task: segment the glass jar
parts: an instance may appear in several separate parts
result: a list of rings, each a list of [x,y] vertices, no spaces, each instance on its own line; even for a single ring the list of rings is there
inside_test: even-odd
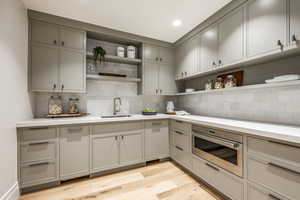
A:
[[[58,115],[63,113],[63,105],[61,96],[51,96],[48,103],[48,114],[51,115]]]
[[[212,90],[214,88],[213,81],[214,80],[209,80],[211,79],[207,80],[207,82],[205,84],[205,90]]]
[[[79,109],[79,99],[77,98],[70,98],[69,101],[69,114],[78,114],[80,112]]]
[[[232,75],[228,75],[226,78],[225,83],[225,88],[229,88],[236,87],[237,86],[237,82],[236,78]]]
[[[215,85],[214,88],[216,89],[220,89],[224,88],[224,85],[223,78],[220,77],[216,79],[218,80],[215,81]]]

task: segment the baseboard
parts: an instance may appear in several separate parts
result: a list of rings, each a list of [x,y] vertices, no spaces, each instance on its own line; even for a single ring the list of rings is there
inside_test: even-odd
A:
[[[20,193],[19,194],[19,189],[18,182],[16,182],[1,198],[0,196],[0,200],[15,200],[19,199]]]

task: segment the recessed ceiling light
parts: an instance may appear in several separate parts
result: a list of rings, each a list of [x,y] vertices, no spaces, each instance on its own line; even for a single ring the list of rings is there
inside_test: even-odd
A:
[[[181,26],[182,23],[181,20],[174,20],[172,24],[174,24],[172,25],[176,27]]]

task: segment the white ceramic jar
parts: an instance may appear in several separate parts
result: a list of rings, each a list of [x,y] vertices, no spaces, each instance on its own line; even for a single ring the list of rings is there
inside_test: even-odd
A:
[[[136,48],[133,46],[128,46],[127,49],[127,56],[128,58],[132,58],[132,59],[136,58]]]
[[[125,48],[123,47],[118,47],[117,50],[117,56],[120,57],[125,57]]]

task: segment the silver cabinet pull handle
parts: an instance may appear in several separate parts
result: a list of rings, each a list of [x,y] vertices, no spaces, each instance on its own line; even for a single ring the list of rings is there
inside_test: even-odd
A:
[[[176,120],[174,121],[178,123],[184,123],[182,121]]]
[[[292,41],[295,42],[297,42],[298,41],[296,35],[293,35],[292,37]]]
[[[46,130],[50,128],[48,127],[32,127],[34,128],[29,128],[29,130]]]
[[[80,128],[68,128],[68,132],[77,132],[82,131],[82,127],[78,127]]]
[[[212,66],[216,66],[216,63],[214,62],[213,61]]]
[[[160,62],[161,61],[164,59],[160,58]]]
[[[281,145],[290,147],[300,149],[300,146],[293,145],[289,144],[287,144],[275,141],[267,141],[270,143]]]
[[[64,88],[64,84],[62,84],[61,89],[63,92]]]
[[[55,83],[53,86],[53,90],[55,90],[57,86]]]
[[[63,47],[65,44],[65,42],[63,41],[61,43]]]
[[[57,44],[57,40],[55,40],[52,42],[56,45]]]
[[[276,164],[275,164],[271,162],[269,162],[268,165],[273,167],[288,171],[296,174],[300,175],[300,172],[296,171],[292,169],[290,169],[286,167]]]
[[[175,146],[178,150],[183,151],[183,149],[181,147]]]
[[[156,57],[156,61],[160,60],[158,59],[160,58]]]
[[[40,166],[44,165],[48,165],[50,163],[48,162],[41,162],[43,163],[38,163],[27,165],[30,167]]]
[[[152,125],[154,126],[158,126],[162,124],[161,122],[153,122]]]
[[[124,136],[122,134],[121,139],[124,140]]]
[[[218,168],[208,163],[206,163],[207,166],[215,170],[216,171],[220,171]]]
[[[271,198],[275,200],[281,200],[281,199],[272,194],[267,195]]]
[[[181,132],[177,131],[174,132],[180,135],[185,135]]]
[[[38,142],[36,143],[29,143],[29,146],[41,145],[45,144],[49,144],[51,142]]]
[[[118,136],[115,136],[115,140],[117,141],[118,140]]]
[[[222,61],[220,60],[218,61],[219,65],[222,65]]]

